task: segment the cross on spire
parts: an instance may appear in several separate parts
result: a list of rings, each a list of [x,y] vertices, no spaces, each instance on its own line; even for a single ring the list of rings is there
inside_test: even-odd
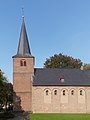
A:
[[[22,7],[22,18],[24,15],[24,7]]]

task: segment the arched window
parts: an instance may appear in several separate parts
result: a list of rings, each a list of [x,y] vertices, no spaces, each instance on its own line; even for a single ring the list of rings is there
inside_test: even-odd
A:
[[[20,64],[20,66],[23,66],[23,61],[21,59]]]
[[[80,91],[80,95],[83,95],[83,91],[81,89]]]
[[[63,95],[65,95],[65,90],[63,90]]]
[[[26,66],[26,61],[24,61],[24,66]]]
[[[74,90],[72,90],[71,93],[71,95],[74,95]]]
[[[46,89],[46,95],[50,94],[49,93],[48,89],[47,91]]]
[[[26,66],[26,60],[24,59],[23,58],[20,62],[20,66]]]
[[[57,90],[54,90],[54,95],[57,95]]]

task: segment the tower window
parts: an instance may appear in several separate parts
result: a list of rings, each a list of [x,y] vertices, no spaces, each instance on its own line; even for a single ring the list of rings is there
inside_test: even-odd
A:
[[[23,61],[21,59],[20,64],[20,66],[23,66]]]
[[[26,61],[24,61],[24,66],[26,66]]]
[[[22,59],[20,62],[20,66],[26,66],[26,60]]]

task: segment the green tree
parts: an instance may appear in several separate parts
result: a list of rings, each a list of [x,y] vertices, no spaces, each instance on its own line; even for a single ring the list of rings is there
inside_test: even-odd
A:
[[[0,103],[6,106],[8,106],[6,105],[13,102],[13,87],[11,83],[8,83],[7,78],[5,77],[3,72],[1,70],[0,73]]]
[[[90,70],[90,64],[84,64],[83,69],[86,70]]]
[[[70,56],[64,55],[60,53],[59,55],[55,54],[55,55],[49,58],[47,58],[44,64],[44,67],[47,68],[80,68],[82,65],[82,63],[80,59],[74,59],[74,58]]]
[[[7,105],[8,104],[9,104],[13,102],[13,88],[11,83],[9,83],[3,82],[3,85],[2,90],[0,94],[0,97],[1,103],[5,105],[6,107]]]

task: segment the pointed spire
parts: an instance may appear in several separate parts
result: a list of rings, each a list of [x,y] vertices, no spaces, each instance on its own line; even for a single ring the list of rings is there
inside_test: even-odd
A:
[[[26,29],[24,21],[24,15],[22,18],[22,24],[20,36],[18,49],[17,54],[19,56],[23,56],[21,57],[27,56],[31,56],[31,54],[28,40]]]

